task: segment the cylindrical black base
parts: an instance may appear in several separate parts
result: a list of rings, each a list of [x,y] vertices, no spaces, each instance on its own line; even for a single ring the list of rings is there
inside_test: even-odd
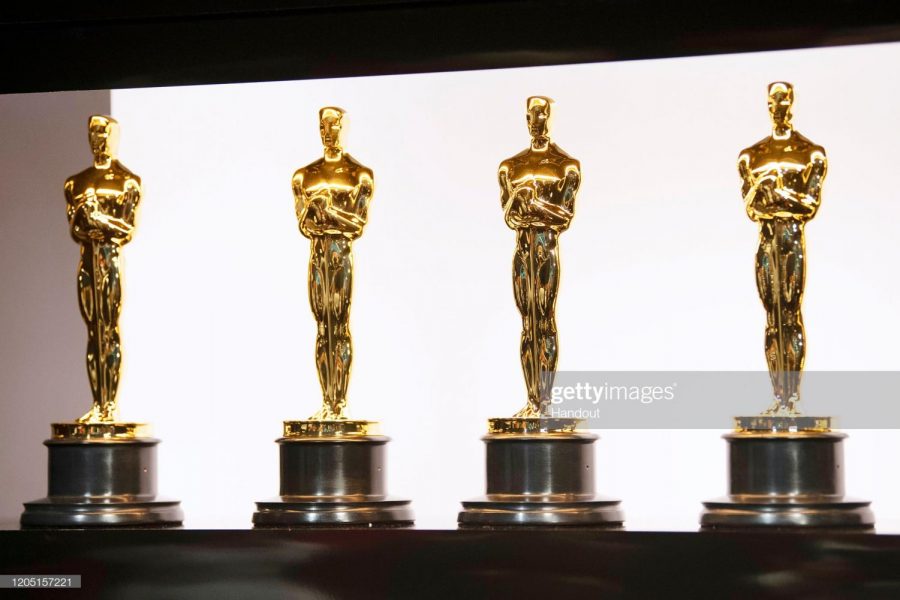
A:
[[[752,527],[798,528],[868,529],[874,527],[874,516],[867,501],[844,497],[843,434],[834,432],[810,433],[748,433],[743,432],[724,435],[729,445],[729,496],[704,503],[705,508],[701,516],[701,527],[709,529],[732,529]]]
[[[253,516],[253,525],[258,528],[293,527],[398,527],[411,526],[414,519],[409,500],[387,497],[385,479],[387,437],[370,435],[343,439],[337,438],[283,438],[278,440],[280,447],[280,497],[257,503],[257,510]]]
[[[40,527],[65,528],[133,526],[169,527],[181,525],[183,514],[178,501],[156,498],[156,447],[159,441],[152,438],[136,438],[125,440],[100,440],[54,439],[45,441],[48,451],[48,497],[27,503],[21,518],[22,527]]]
[[[485,496],[462,502],[463,508],[458,517],[459,527],[506,527],[539,526],[621,527],[624,519],[619,500],[595,496],[594,491],[594,461],[593,444],[598,436],[580,432],[542,434],[506,434],[485,436],[487,459],[487,492]]]

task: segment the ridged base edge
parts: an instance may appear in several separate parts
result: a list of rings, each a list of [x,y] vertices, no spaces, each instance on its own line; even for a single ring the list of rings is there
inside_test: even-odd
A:
[[[622,528],[625,519],[620,500],[600,497],[589,500],[555,501],[515,500],[497,500],[486,497],[482,497],[462,502],[463,509],[458,516],[459,528],[536,527],[587,527]]]
[[[256,503],[257,509],[252,518],[254,528],[365,527],[410,527],[415,522],[410,500],[391,498],[368,500],[314,500],[280,497]]]
[[[163,499],[145,500],[117,500],[91,501],[81,498],[63,498],[49,497],[23,504],[25,508],[20,520],[21,528],[95,528],[138,527],[167,528],[180,526],[185,518],[179,501]]]
[[[775,500],[766,502],[759,501],[751,502],[727,497],[704,502],[704,510],[701,515],[701,529],[725,529],[776,528],[804,530],[813,529],[829,529],[862,531],[874,529],[875,518],[868,501],[846,498],[838,500],[800,500],[789,502]]]

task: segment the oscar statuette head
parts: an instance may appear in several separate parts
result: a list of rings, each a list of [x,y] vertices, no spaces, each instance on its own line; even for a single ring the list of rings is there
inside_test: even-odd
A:
[[[324,146],[326,159],[333,160],[340,159],[342,152],[341,138],[344,125],[344,117],[345,113],[342,109],[335,107],[324,107],[319,111],[320,130],[320,134],[323,146]]]
[[[115,158],[119,139],[119,123],[111,117],[100,115],[94,115],[89,118],[89,141],[94,160],[94,166],[98,168],[108,168],[111,162]]]
[[[540,96],[533,96],[528,98],[527,103],[527,111],[526,115],[529,132],[532,139],[532,149],[537,150],[542,150],[546,148],[550,140],[550,130],[551,106],[553,101],[549,98]]]
[[[794,98],[793,87],[790,83],[784,82],[774,82],[768,86],[768,106],[773,128],[774,136],[780,139],[788,137],[792,130],[792,106]]]

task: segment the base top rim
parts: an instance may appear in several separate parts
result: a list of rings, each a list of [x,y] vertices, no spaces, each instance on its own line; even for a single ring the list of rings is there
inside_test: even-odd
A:
[[[283,439],[363,438],[380,435],[380,424],[375,421],[343,419],[339,420],[287,420],[283,422]]]
[[[58,441],[86,441],[93,440],[100,441],[133,440],[150,437],[151,429],[147,423],[125,422],[65,422],[65,423],[51,423],[51,440]]]
[[[789,440],[812,439],[828,439],[837,441],[848,437],[846,433],[831,430],[823,431],[811,431],[807,430],[799,431],[779,431],[757,430],[735,430],[722,435],[723,438],[729,441],[740,440]]]
[[[762,414],[751,416],[740,416],[734,417],[735,432],[745,432],[754,433],[759,432],[776,433],[822,433],[832,431],[832,417],[826,416],[807,416],[798,414],[786,415]]]
[[[569,418],[521,417],[511,417],[507,418],[492,418],[488,420],[488,435],[521,434],[568,434],[575,433],[582,420]]]

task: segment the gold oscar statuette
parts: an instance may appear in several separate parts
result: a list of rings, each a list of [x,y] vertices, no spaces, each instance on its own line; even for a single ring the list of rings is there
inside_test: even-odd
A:
[[[94,165],[67,179],[64,188],[70,233],[80,248],[77,282],[80,311],[87,328],[86,367],[92,395],[92,408],[77,421],[53,423],[49,441],[50,477],[48,499],[26,504],[22,525],[52,527],[130,525],[178,525],[183,517],[177,501],[156,500],[156,439],[148,437],[150,428],[145,424],[117,421],[117,397],[122,361],[122,353],[118,323],[122,305],[122,249],[133,237],[137,211],[142,199],[141,179],[118,160],[116,154],[120,126],[112,117],[96,115],[89,118],[88,131]]]
[[[310,242],[308,278],[309,302],[316,324],[315,362],[322,393],[321,407],[309,419],[284,421],[283,437],[279,439],[281,470],[280,497],[259,503],[252,519],[256,527],[281,527],[331,525],[360,526],[404,526],[412,524],[413,516],[409,501],[389,497],[385,494],[386,444],[390,439],[378,433],[378,422],[348,419],[346,412],[348,387],[352,360],[350,319],[353,273],[352,243],[362,235],[374,191],[373,171],[356,160],[342,147],[342,133],[346,120],[345,111],[335,107],[325,107],[319,111],[319,128],[323,149],[323,157],[294,172],[292,184],[299,230]]]
[[[729,488],[727,497],[705,502],[700,524],[706,529],[755,527],[852,529],[870,529],[875,521],[868,502],[844,497],[843,433],[832,430],[831,417],[803,416],[799,410],[801,376],[805,361],[807,342],[801,309],[806,273],[805,225],[818,214],[827,166],[825,150],[793,129],[792,116],[794,89],[790,83],[776,82],[768,86],[768,106],[772,128],[769,136],[739,153],[738,165],[746,214],[759,225],[759,241],[755,265],[757,288],[766,314],[765,357],[773,390],[773,403],[760,415],[735,417],[735,430],[725,435],[729,450]]]
[[[550,140],[552,100],[536,95],[526,101],[526,120],[531,141],[528,148],[501,163],[498,174],[501,205],[506,225],[515,231],[516,245],[512,268],[513,295],[522,319],[520,357],[527,395],[525,406],[510,418],[489,418],[486,441],[487,463],[487,495],[464,502],[459,517],[460,527],[533,526],[621,526],[624,518],[619,501],[594,495],[594,434],[577,430],[578,420],[550,416],[550,400],[558,360],[559,344],[555,319],[555,311],[560,279],[559,237],[571,224],[582,176],[580,163]]]
[[[74,423],[56,423],[52,425],[53,438],[134,438],[148,433],[147,425],[117,422],[117,396],[122,360],[119,327],[118,323],[122,304],[121,250],[130,241],[134,233],[136,213],[142,198],[141,180],[116,158],[119,133],[119,124],[110,117],[92,116],[89,123],[89,140],[94,159],[93,166],[69,178],[65,183],[66,209],[72,237],[80,246],[77,286],[80,311],[87,327],[86,366],[93,399],[91,409]]]
[[[297,170],[292,179],[295,207],[300,231],[310,242],[308,279],[309,301],[316,325],[315,363],[323,395],[321,408],[307,420],[284,422],[284,437],[359,435],[376,434],[376,422],[349,420],[346,415],[347,394],[352,358],[352,340],[349,322],[353,275],[352,243],[361,236],[367,221],[369,207],[374,191],[373,172],[343,150],[341,139],[344,116],[342,109],[327,107],[320,110],[320,132],[325,156]]]
[[[792,122],[793,87],[789,83],[778,82],[770,85],[768,99],[772,128],[772,135],[740,152],[738,167],[742,182],[742,194],[747,215],[759,225],[759,243],[756,259],[756,279],[759,295],[766,312],[765,356],[774,392],[773,404],[760,417],[737,417],[737,429],[749,431],[829,431],[830,417],[804,417],[799,413],[800,382],[806,354],[806,339],[801,310],[806,268],[804,229],[806,224],[815,217],[820,204],[821,191],[827,170],[825,150],[794,130]]]
[[[572,431],[578,423],[573,420],[549,420],[548,413],[559,348],[555,312],[560,276],[559,237],[569,226],[574,215],[575,201],[581,181],[581,164],[550,140],[551,100],[543,97],[532,97],[528,99],[526,116],[531,140],[530,147],[501,163],[498,174],[501,191],[501,204],[506,224],[516,232],[516,247],[513,261],[512,278],[515,301],[522,317],[520,356],[527,394],[526,405],[511,418],[490,419],[489,428],[492,433]]]

